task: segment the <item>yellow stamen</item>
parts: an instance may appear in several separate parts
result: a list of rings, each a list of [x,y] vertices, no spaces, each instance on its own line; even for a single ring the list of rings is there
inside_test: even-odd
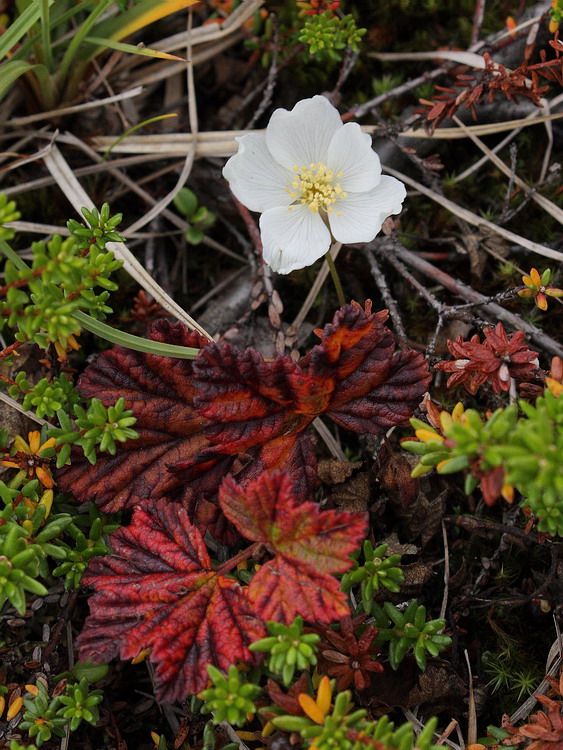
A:
[[[308,205],[310,210],[316,213],[320,211],[328,212],[337,199],[345,199],[347,195],[338,182],[334,183],[334,173],[321,163],[313,163],[306,167],[293,166],[293,171],[297,177],[291,182],[291,188],[286,188],[290,198],[295,199],[301,204]],[[337,177],[342,177],[342,173],[338,173]]]

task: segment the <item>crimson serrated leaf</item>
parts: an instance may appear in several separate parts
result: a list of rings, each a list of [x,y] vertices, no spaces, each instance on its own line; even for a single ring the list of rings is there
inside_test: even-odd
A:
[[[72,492],[79,501],[94,499],[108,513],[131,507],[145,498],[167,495],[182,486],[182,480],[166,468],[196,453],[209,444],[201,433],[203,418],[193,409],[193,396],[192,361],[156,356],[119,347],[103,352],[85,371],[79,380],[78,387],[83,397],[98,397],[106,406],[114,403],[122,396],[126,401],[126,408],[131,409],[137,420],[135,428],[140,437],[120,445],[116,456],[99,455],[93,467],[77,453],[70,467],[63,468],[57,476],[60,489]],[[208,341],[181,324],[160,320],[151,328],[150,339],[194,347],[204,346]]]
[[[367,526],[367,514],[346,511],[320,510],[315,502],[297,502],[289,475],[283,472],[265,473],[243,488],[231,476],[225,479],[219,493],[220,505],[225,515],[245,537],[253,541],[264,543],[275,556],[261,567],[252,579],[247,593],[257,614],[265,620],[275,620],[289,624],[298,615],[311,622],[331,622],[349,614],[347,599],[333,574],[345,572],[353,564],[349,556],[365,537]]]
[[[372,314],[370,302],[365,309],[354,303],[339,309],[331,323],[319,332],[322,341],[297,365],[288,357],[279,357],[271,363],[266,362],[259,353],[251,349],[242,352],[229,344],[211,344],[201,351],[194,366],[196,392],[195,403],[207,420],[203,430],[218,452],[232,454],[262,446],[262,459],[269,470],[279,467],[267,449],[271,444],[283,437],[286,451],[292,441],[298,441],[302,432],[318,416],[324,413],[348,429],[373,434],[383,434],[392,426],[404,423],[411,416],[426,390],[430,380],[427,364],[421,354],[411,350],[395,353],[395,339],[384,324],[387,317],[387,311]],[[296,461],[289,468],[293,482],[300,488],[310,488],[311,463]]]
[[[284,469],[290,473],[295,492],[303,498],[310,496],[316,480],[316,460],[306,428],[323,412],[345,428],[378,435],[407,420],[423,396],[430,378],[423,356],[411,350],[394,353],[395,339],[385,325],[386,311],[372,314],[369,303],[365,309],[354,303],[342,308],[320,334],[322,340],[298,365],[286,356],[267,363],[255,350],[241,351],[228,344],[210,344],[180,325],[161,321],[152,328],[151,338],[203,348],[195,362],[137,353],[117,347],[101,355],[80,378],[79,387],[84,396],[97,396],[107,405],[122,397],[138,419],[135,427],[140,437],[119,447],[116,457],[101,456],[93,467],[78,458],[58,476],[61,489],[71,491],[80,500],[93,499],[107,511],[131,507],[144,499],[168,496],[183,503],[200,530],[208,529],[225,544],[235,541],[222,521],[216,505],[217,488],[226,472],[235,471],[239,481],[246,484],[265,470]]]
[[[238,583],[214,572],[200,532],[190,522],[186,510],[165,498],[135,510],[131,525],[114,533],[111,538],[113,554],[93,559],[82,583],[93,586],[97,592],[89,599],[91,613],[77,642],[82,657],[104,662],[119,655],[122,659],[133,659],[142,649],[151,648],[150,660],[155,664],[156,696],[161,701],[180,700],[203,689],[208,681],[206,666],[210,663],[226,671],[229,665],[241,660],[247,664],[255,663],[255,657],[246,646],[264,636],[264,627],[254,614]]]

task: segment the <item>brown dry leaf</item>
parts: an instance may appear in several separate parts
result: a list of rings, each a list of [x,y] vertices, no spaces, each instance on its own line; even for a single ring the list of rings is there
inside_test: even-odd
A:
[[[388,546],[387,555],[397,554],[406,555],[416,555],[421,550],[417,545],[406,543],[401,543],[396,532],[392,532],[384,541]]]
[[[421,492],[415,504],[407,508],[398,509],[399,514],[404,518],[407,528],[410,533],[410,539],[416,539],[420,534],[422,547],[424,547],[440,526],[444,513],[446,505],[446,501],[449,490],[447,489],[442,491],[439,495],[431,500],[428,499],[424,492]]]
[[[342,484],[334,487],[329,497],[331,501],[341,510],[356,511],[368,511],[370,502],[370,477],[368,472],[361,472]]]
[[[375,714],[387,713],[391,708],[398,707],[405,709],[424,705],[424,711],[430,713],[446,712],[452,716],[460,716],[465,710],[464,697],[467,691],[463,680],[444,662],[437,663],[429,662],[426,671],[421,673],[411,656],[407,656],[395,672],[386,667],[384,674],[373,674],[370,687],[366,692],[370,697],[370,706]]]
[[[434,663],[430,662],[425,672],[421,673],[416,685],[408,696],[409,706],[418,706],[423,704],[430,713],[437,713],[446,712],[452,716],[460,716],[466,709],[464,698],[467,692],[466,684],[449,665],[444,662],[440,663]]]
[[[382,449],[378,457],[379,466],[378,477],[381,487],[395,505],[407,508],[415,502],[419,493],[419,481],[410,476],[412,470],[411,457],[404,452],[393,452],[390,445],[386,444]]]
[[[351,477],[354,471],[362,466],[362,462],[350,462],[340,461],[336,459],[324,459],[319,461],[318,466],[318,476],[321,482],[325,484],[331,485],[343,483],[347,479]]]
[[[426,583],[432,578],[434,571],[432,563],[416,562],[409,565],[400,565],[404,575],[404,580],[401,584],[401,595],[410,597],[415,596]]]

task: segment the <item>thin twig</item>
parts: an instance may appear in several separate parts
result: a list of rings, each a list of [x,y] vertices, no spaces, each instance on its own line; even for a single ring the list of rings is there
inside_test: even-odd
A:
[[[448,210],[456,216],[474,226],[480,227],[484,226],[513,243],[540,255],[558,260],[563,261],[563,253],[535,242],[509,231],[458,205],[436,192],[398,171],[383,165],[383,171],[397,178]]]
[[[448,601],[449,589],[450,568],[449,559],[449,547],[446,527],[444,521],[442,521],[442,532],[444,547],[444,557],[445,561],[444,576],[444,592],[440,610],[439,619],[444,619],[446,613]]]
[[[500,320],[518,330],[522,330],[529,335],[530,339],[552,355],[563,356],[563,346],[534,325],[520,317],[520,316],[505,309],[495,302],[491,302],[489,298],[477,292],[461,281],[457,280],[419,256],[403,247],[399,243],[395,243],[394,251],[401,260],[453,293],[472,303],[477,303],[488,316],[492,319]]]
[[[364,247],[363,252],[368,261],[372,275],[382,295],[383,301],[389,312],[395,328],[396,334],[402,348],[406,349],[408,345],[407,337],[396,302],[389,289],[386,278],[375,258],[373,254],[369,249]]]

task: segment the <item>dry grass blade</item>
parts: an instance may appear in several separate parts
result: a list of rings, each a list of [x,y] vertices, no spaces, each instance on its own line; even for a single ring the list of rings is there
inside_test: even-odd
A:
[[[460,182],[468,177],[480,168],[489,158],[485,155],[480,159],[461,173],[455,179],[456,182]],[[523,125],[519,125],[512,130],[505,138],[492,149],[493,153],[497,153],[509,143],[517,134],[521,132]],[[547,120],[537,120],[540,116],[540,110],[533,110],[524,120],[529,121],[534,120],[547,123]],[[548,106],[552,108],[559,105],[563,100],[563,93],[549,102]],[[468,128],[473,135],[478,135],[474,129]],[[507,123],[501,123],[503,126]]]
[[[0,401],[2,401],[19,412],[40,425],[45,425],[51,427],[52,425],[44,419],[37,417],[35,413],[24,410],[22,406],[16,400],[12,399],[9,395],[4,393],[0,390]]]
[[[459,127],[466,131],[468,136],[493,163],[500,170],[508,177],[513,179],[514,183],[520,187],[527,194],[531,194],[532,199],[559,222],[563,224],[563,211],[548,199],[537,193],[519,177],[511,172],[510,168],[492,151],[476,136],[468,130],[462,121],[458,117],[454,115],[453,119],[458,123]]]
[[[182,169],[176,184],[173,189],[149,210],[144,216],[129,227],[130,232],[136,231],[148,223],[157,216],[170,204],[187,181],[193,165],[195,157],[195,153],[198,137],[198,125],[197,108],[195,94],[195,85],[193,75],[193,66],[188,63],[187,70],[188,104],[189,118],[191,129],[191,147],[188,152]],[[188,17],[187,55],[189,61],[191,58],[192,51],[191,42],[191,25],[193,16],[191,10]]]
[[[386,61],[395,61],[428,60],[441,59],[455,62],[470,66],[474,68],[483,69],[487,66],[484,59],[481,55],[466,51],[444,50],[426,52],[414,52],[386,53],[372,52],[367,56]]]
[[[504,132],[519,127],[525,127],[562,118],[563,112],[554,114],[522,118],[503,122],[472,126],[445,128],[439,128],[433,134],[421,129],[406,130],[398,135],[402,137],[413,138],[454,139],[464,139],[473,135],[480,136]],[[172,156],[185,156],[194,143],[191,134],[168,133],[170,134],[140,135],[129,136],[112,150],[116,153],[153,154]],[[265,130],[234,130],[232,131],[209,131],[198,134],[195,154],[195,158],[212,157],[231,157],[237,150],[238,146],[236,138],[249,133],[263,133]],[[104,152],[115,140],[115,136],[99,136],[92,139],[91,144],[96,151]],[[362,126],[362,131],[369,134],[374,134],[379,126]]]
[[[542,256],[561,261],[563,260],[563,253],[534,242],[501,227],[460,206],[402,173],[391,168],[383,166],[385,172],[399,179],[406,184],[414,188],[424,195],[448,210],[471,225],[481,227],[486,227],[495,233],[514,243]]]
[[[211,336],[158,285],[156,281],[151,277],[124,243],[108,243],[107,248],[114,252],[116,256],[124,261],[124,268],[166,311],[184,323],[191,329],[196,330],[212,341]],[[55,179],[58,185],[80,216],[82,207],[93,208],[93,203],[76,178],[58,148],[54,145],[50,152],[44,158],[45,164]]]
[[[28,116],[11,118],[12,119],[4,124],[10,127],[19,127],[28,125],[43,120],[50,120],[54,118],[88,110],[94,109],[101,106],[104,107],[110,104],[120,101],[133,98],[141,94],[143,89],[140,85],[124,92],[103,99],[60,108],[46,112],[43,112]]]

